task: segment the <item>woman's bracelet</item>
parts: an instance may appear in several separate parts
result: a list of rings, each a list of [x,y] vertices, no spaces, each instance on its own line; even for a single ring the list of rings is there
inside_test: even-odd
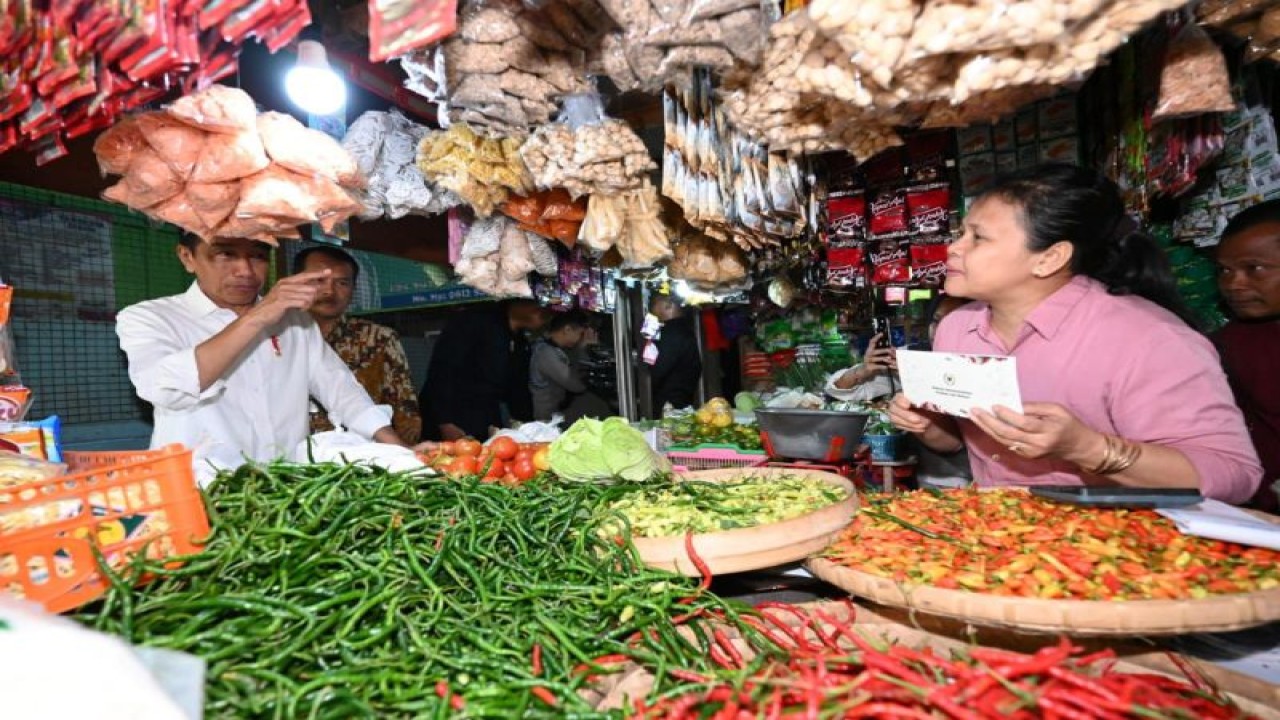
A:
[[[1087,470],[1092,475],[1113,475],[1128,469],[1140,458],[1143,448],[1141,443],[1135,443],[1113,435],[1104,435],[1106,449],[1102,460],[1096,467]]]

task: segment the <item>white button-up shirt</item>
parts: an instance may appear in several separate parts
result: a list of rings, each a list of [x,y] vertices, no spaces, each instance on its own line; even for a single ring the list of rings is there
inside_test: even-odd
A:
[[[237,317],[233,311],[218,307],[194,282],[185,293],[138,303],[119,312],[116,331],[129,363],[129,375],[138,395],[156,408],[152,448],[180,442],[194,450],[196,474],[202,485],[212,478],[216,468],[235,468],[247,460],[266,461],[290,456],[309,433],[309,397],[314,396],[327,408],[334,422],[367,438],[392,423],[389,408],[376,406],[338,355],[329,347],[309,313],[291,310],[277,325],[260,335],[223,376],[201,392],[194,348],[229,326]]]

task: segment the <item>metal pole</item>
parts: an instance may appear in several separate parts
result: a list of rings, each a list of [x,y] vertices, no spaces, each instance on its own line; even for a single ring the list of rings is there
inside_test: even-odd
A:
[[[622,281],[616,281],[616,300],[613,319],[613,335],[619,414],[630,421],[638,420],[636,403],[632,333],[632,316],[633,296]]]

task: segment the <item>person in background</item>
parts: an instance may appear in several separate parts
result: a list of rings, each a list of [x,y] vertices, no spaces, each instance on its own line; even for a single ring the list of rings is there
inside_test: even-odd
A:
[[[667,405],[678,409],[692,406],[695,402],[702,373],[701,355],[692,317],[686,315],[683,308],[676,298],[668,295],[656,295],[650,305],[650,313],[661,322],[661,329],[655,341],[657,356],[650,368],[654,414],[660,416]]]
[[[893,387],[888,379],[889,374],[897,372],[896,349],[889,347],[879,347],[882,336],[878,334],[872,338],[863,362],[847,370],[834,374],[829,378],[825,392],[836,400],[866,402],[888,395]],[[921,487],[945,488],[966,486],[973,480],[967,453],[963,447],[952,453],[938,453],[917,440],[914,452],[917,458],[916,478]],[[963,298],[940,294],[930,301],[925,313],[929,317],[928,336],[931,344],[943,318],[969,301]]]
[[[831,374],[828,378],[824,391],[828,395],[838,401],[865,403],[891,394],[893,387],[888,377],[897,371],[895,349],[887,344],[883,344],[884,336],[878,333],[871,338],[862,362],[851,367]]]
[[[555,315],[548,324],[543,338],[534,345],[529,382],[533,403],[535,420],[547,422],[555,415],[560,414],[564,417],[563,426],[567,427],[580,418],[588,416],[599,418],[608,416],[609,408],[604,401],[590,393],[577,367],[573,356],[583,347],[595,342],[594,332],[579,313],[570,312]]]
[[[180,262],[196,279],[185,293],[130,305],[118,314],[116,331],[127,359],[129,376],[139,397],[155,406],[155,423],[151,448],[180,442],[193,450],[198,482],[207,483],[219,469],[236,468],[247,460],[264,462],[291,455],[309,433],[308,397],[317,397],[337,421],[354,432],[379,442],[406,445],[391,425],[391,413],[376,405],[336,353],[326,344],[314,319],[306,312],[314,304],[331,270],[308,272],[281,279],[261,298],[272,253],[269,244],[242,238],[217,238],[207,241],[184,234],[176,251]]]
[[[509,396],[513,359],[520,333],[539,330],[545,323],[545,313],[534,300],[517,299],[473,307],[455,315],[449,320],[436,343],[420,402],[424,417],[424,434],[432,440],[456,440],[466,437],[487,438],[493,430],[503,425],[503,404]]]
[[[328,270],[328,275],[319,281],[317,298],[310,311],[327,343],[347,365],[374,401],[392,407],[393,427],[403,440],[414,444],[421,436],[422,422],[407,359],[397,333],[392,329],[364,319],[347,316],[359,270],[356,260],[348,253],[338,248],[324,245],[305,248],[294,257],[294,274]],[[312,413],[311,432],[315,433],[335,429],[322,404],[317,400],[318,410]]]
[[[946,292],[976,300],[945,317],[937,332],[935,350],[1016,357],[1024,409],[1019,413],[1007,408],[973,409],[970,419],[958,419],[915,408],[900,394],[891,405],[891,419],[936,452],[954,452],[967,444],[976,479],[981,485],[1106,484],[1154,488],[1196,488],[1207,497],[1238,504],[1251,499],[1261,480],[1261,468],[1213,345],[1191,326],[1163,253],[1126,213],[1116,184],[1094,172],[1070,165],[1050,164],[1013,173],[977,199],[965,219],[963,236],[949,247]]]
[[[1280,355],[1280,200],[1271,200],[1244,210],[1230,221],[1216,250],[1219,292],[1231,311],[1233,319],[1213,336],[1237,401],[1240,406],[1264,471],[1263,483],[1249,505],[1273,513],[1280,509],[1274,482],[1280,482],[1280,374],[1276,360]]]

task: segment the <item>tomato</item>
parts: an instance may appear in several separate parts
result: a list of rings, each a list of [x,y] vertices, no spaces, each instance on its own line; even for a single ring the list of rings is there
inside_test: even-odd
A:
[[[535,452],[533,459],[533,464],[538,471],[546,471],[550,469],[549,454],[549,448],[544,446]]]
[[[437,449],[440,454],[451,456],[456,454],[456,443],[451,441],[445,441],[438,445]]]
[[[488,470],[485,474],[485,479],[497,479],[506,474],[506,466],[500,459],[493,459],[489,465]]]
[[[517,460],[513,466],[512,472],[517,480],[524,481],[532,479],[538,472],[532,461],[528,459],[524,460]]]
[[[475,458],[465,456],[461,456],[456,458],[445,467],[445,472],[451,476],[458,477],[477,474],[478,470]]]
[[[520,462],[525,461],[532,462],[535,451],[530,449],[525,446],[521,446],[514,459],[514,462]]]
[[[475,440],[469,438],[455,442],[455,451],[457,455],[475,457],[480,455],[483,446]]]
[[[489,446],[491,451],[496,458],[505,462],[514,459],[519,451],[519,445],[511,438],[504,435],[493,440]]]

